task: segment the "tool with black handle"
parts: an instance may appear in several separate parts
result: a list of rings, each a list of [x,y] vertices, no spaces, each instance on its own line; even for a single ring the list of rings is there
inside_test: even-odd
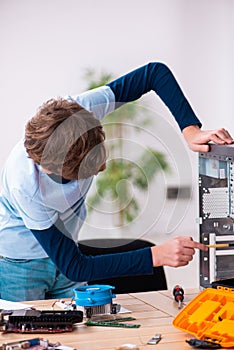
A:
[[[176,285],[173,290],[173,293],[175,301],[178,302],[178,309],[181,309],[182,307],[182,303],[184,299],[184,291],[182,287],[178,285]]]

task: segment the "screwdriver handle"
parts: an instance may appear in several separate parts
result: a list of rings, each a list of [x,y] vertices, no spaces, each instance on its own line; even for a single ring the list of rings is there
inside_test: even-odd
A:
[[[184,291],[182,287],[178,285],[176,285],[173,290],[173,293],[175,301],[178,302],[178,308],[180,309],[182,306],[182,302],[184,299]]]

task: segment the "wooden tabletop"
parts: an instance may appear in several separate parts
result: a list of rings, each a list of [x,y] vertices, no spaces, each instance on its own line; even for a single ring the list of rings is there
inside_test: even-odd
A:
[[[175,328],[172,324],[172,321],[179,311],[178,305],[173,298],[172,291],[162,291],[141,293],[117,295],[113,302],[117,303],[131,311],[131,313],[121,315],[124,317],[128,316],[135,317],[135,321],[127,322],[141,324],[140,328],[121,328],[96,326],[88,327],[82,323],[75,325],[74,331],[60,334],[16,334],[8,333],[4,334],[0,333],[0,344],[11,341],[16,341],[38,337],[49,339],[51,343],[58,341],[63,345],[69,346],[76,349],[89,350],[113,350],[124,344],[136,344],[140,349],[175,350],[192,349],[184,340],[193,338],[192,336]],[[53,300],[31,301],[35,308],[40,309],[52,310]],[[195,289],[185,289],[184,300],[185,305],[197,295],[199,291]],[[146,342],[156,334],[161,334],[162,340],[156,345],[147,345]]]

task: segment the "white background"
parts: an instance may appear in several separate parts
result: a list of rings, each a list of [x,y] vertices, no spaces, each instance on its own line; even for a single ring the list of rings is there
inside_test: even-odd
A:
[[[0,167],[1,169],[11,149],[23,133],[26,120],[31,117],[42,103],[49,98],[82,92],[87,85],[84,79],[84,70],[90,67],[98,71],[112,72],[117,76],[151,61],[160,61],[165,63],[171,68],[195,111],[203,123],[203,129],[225,127],[234,135],[233,119],[234,93],[234,0],[148,0],[142,1],[120,0],[116,1],[104,0],[95,1],[65,0],[0,0],[0,42],[1,46],[0,67],[1,122],[0,135]],[[169,157],[178,173],[166,179],[159,176],[147,201],[148,205],[137,222],[127,229],[120,232],[114,228],[106,230],[103,221],[85,225],[81,236],[86,238],[104,235],[139,235],[143,232],[143,236],[152,240],[157,244],[177,234],[192,235],[194,239],[198,239],[197,214],[197,156],[187,149],[176,125],[167,109],[158,98],[150,93],[144,100],[153,111],[156,120],[152,143],[157,139],[157,145],[168,151]],[[198,255],[188,267],[179,269],[166,269],[169,287],[177,283],[190,287],[198,286]],[[166,184],[179,184],[192,186],[192,196],[188,201],[182,200],[177,203],[165,200]],[[170,217],[175,204],[179,214],[176,219]],[[161,201],[164,197],[163,207]]]

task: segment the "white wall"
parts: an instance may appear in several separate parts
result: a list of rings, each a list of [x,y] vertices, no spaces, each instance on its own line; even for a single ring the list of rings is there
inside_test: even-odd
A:
[[[40,104],[51,97],[81,92],[85,89],[86,84],[83,78],[84,71],[87,67],[114,72],[117,76],[150,61],[162,61],[169,65],[177,78],[198,116],[202,119],[204,128],[226,127],[234,134],[232,119],[233,115],[234,67],[234,0],[149,0],[141,1],[123,0],[113,1],[101,0],[97,1],[63,0],[0,0],[0,34],[1,54],[0,75],[1,115],[0,144],[1,148],[0,167],[1,169],[12,147],[23,133],[25,121],[33,115]],[[174,163],[176,173],[171,177],[157,179],[165,184],[181,183],[193,186],[193,195],[191,199],[176,204],[176,215],[169,221],[175,202],[163,202],[163,212],[159,212],[162,206],[161,199],[165,199],[165,186],[155,183],[143,214],[127,233],[141,235],[158,243],[176,234],[186,234],[197,238],[198,230],[195,222],[197,215],[197,156],[187,150],[179,132],[168,111],[158,98],[150,94],[144,99],[155,116],[154,143],[156,137],[158,146],[167,149],[170,162]],[[166,269],[170,287],[179,282],[186,287],[198,285],[198,263],[196,255],[195,261],[188,267],[181,269]],[[81,236],[104,234],[119,234],[114,228],[106,230],[99,222],[100,230],[90,224],[85,226]]]

